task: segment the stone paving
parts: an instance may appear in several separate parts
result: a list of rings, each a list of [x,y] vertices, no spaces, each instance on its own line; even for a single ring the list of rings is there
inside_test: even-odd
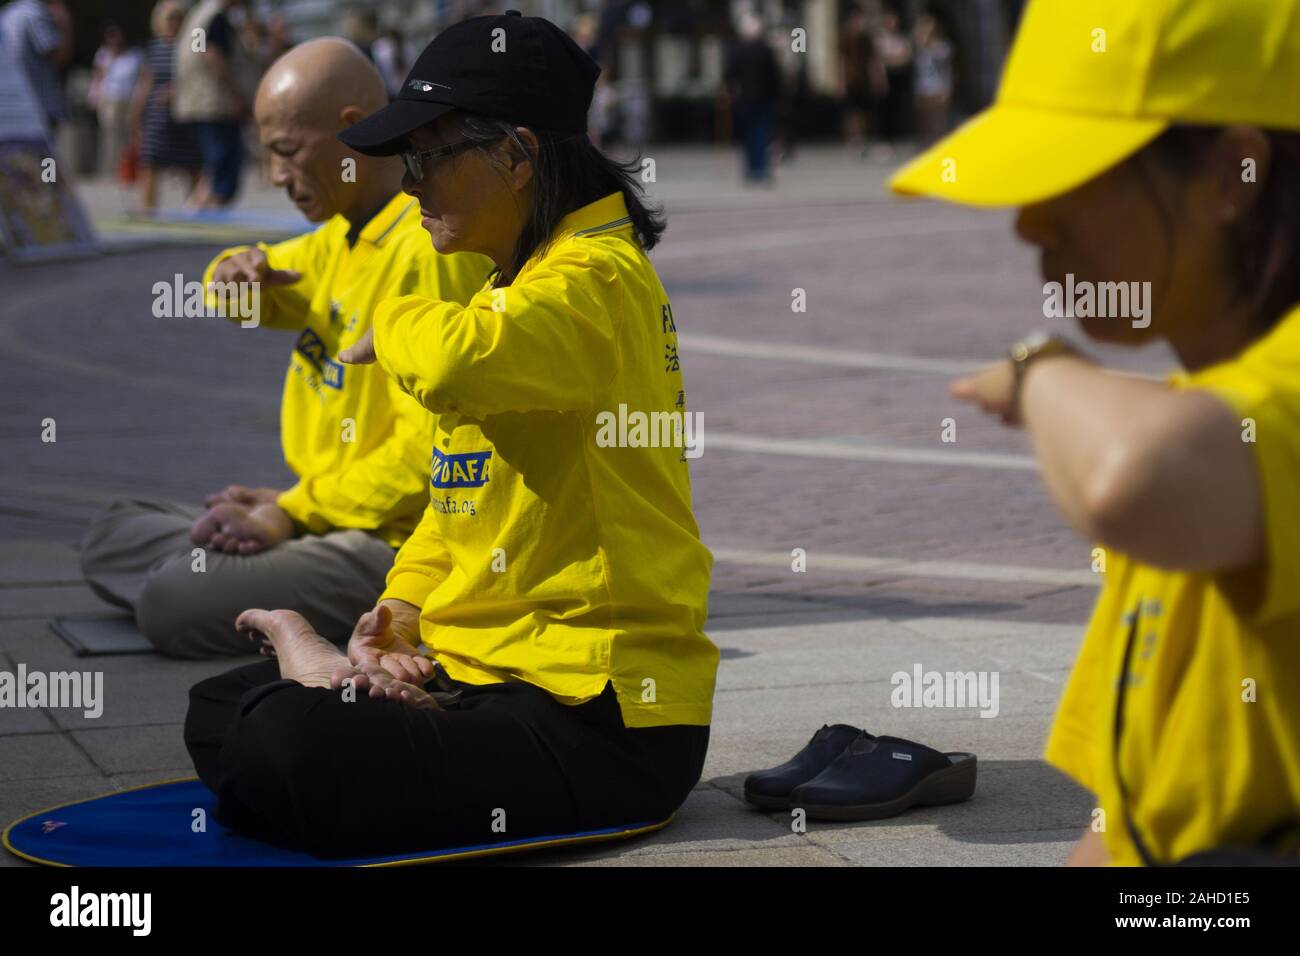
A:
[[[716,554],[709,632],[723,652],[709,755],[702,779],[671,828],[632,844],[515,859],[525,865],[1055,865],[1087,821],[1090,798],[1040,760],[1043,741],[1096,591],[1087,546],[1061,523],[1035,474],[1026,440],[947,398],[953,371],[996,357],[1016,338],[1045,324],[1034,255],[1014,239],[1011,215],[891,200],[882,193],[884,166],[858,163],[836,148],[809,148],[765,191],[739,187],[736,156],[701,150],[651,150],[670,228],[654,258],[674,302],[691,409],[705,415],[704,454],[691,465],[696,509],[706,541]],[[61,710],[0,710],[0,822],[71,799],[190,773],[180,734],[188,686],[231,662],[179,663],[148,655],[78,658],[46,627],[49,616],[105,609],[79,580],[76,548],[89,517],[111,497],[125,493],[193,500],[231,481],[270,486],[289,481],[277,440],[279,383],[291,342],[286,333],[235,329],[221,321],[153,318],[151,285],[178,272],[196,279],[219,238],[203,226],[144,229],[157,242],[108,255],[21,267],[0,260],[0,368],[6,398],[0,413],[0,669],[102,670],[107,704],[98,720]],[[740,799],[745,773],[787,760],[822,723],[844,722],[980,756],[979,788],[972,802],[862,824],[812,824],[795,833],[786,814],[754,811]],[[983,719],[975,709],[899,709],[891,706],[891,674],[924,670],[997,672],[1001,683],[998,715]],[[110,187],[86,184],[86,200],[106,236],[141,236]],[[285,200],[255,188],[239,207],[267,219],[292,223]],[[1135,371],[1161,372],[1168,356],[1151,352],[1103,357]],[[57,422],[57,442],[40,441],[46,418]],[[807,571],[791,570],[793,549],[804,549]],[[219,237],[241,232],[238,210]],[[950,417],[958,440],[940,440]],[[807,311],[790,308],[801,288]]]

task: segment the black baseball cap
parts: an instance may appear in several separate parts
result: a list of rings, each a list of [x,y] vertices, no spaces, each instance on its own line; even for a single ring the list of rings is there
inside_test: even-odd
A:
[[[474,17],[446,28],[420,54],[393,102],[339,134],[340,140],[359,153],[377,156],[394,155],[402,150],[412,132],[454,109],[510,120],[525,125],[566,132],[585,133],[594,86],[601,67],[559,27],[542,17],[525,16],[511,9],[504,14]]]

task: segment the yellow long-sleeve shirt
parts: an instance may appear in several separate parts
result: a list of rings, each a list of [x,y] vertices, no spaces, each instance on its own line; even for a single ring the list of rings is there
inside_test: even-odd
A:
[[[342,365],[335,356],[367,331],[375,305],[387,298],[416,292],[466,304],[492,268],[489,259],[474,254],[439,255],[420,224],[417,201],[399,193],[363,227],[352,247],[348,243],[349,221],[337,215],[311,232],[274,245],[259,244],[273,269],[298,271],[303,278],[290,286],[261,286],[259,324],[299,332],[286,376],[281,407],[281,439],[286,462],[299,480],[277,502],[303,529],[318,534],[339,528],[372,531],[397,548],[416,525],[426,501],[427,461],[434,434],[432,417],[376,367]],[[204,277],[205,289],[220,261],[249,247],[226,249],[211,262]]]
[[[709,723],[719,653],[703,632],[712,559],[700,538],[691,506],[687,459],[681,446],[619,447],[611,416],[634,422],[637,414],[686,414],[675,327],[666,293],[632,231],[622,194],[615,193],[565,216],[546,250],[532,258],[506,288],[485,287],[465,306],[416,295],[387,301],[374,312],[375,347],[380,365],[437,418],[430,474],[431,505],[395,560],[384,596],[421,606],[421,637],[452,677],[469,683],[528,680],[570,705],[594,698],[612,679],[626,727]],[[664,437],[629,428],[625,445]]]

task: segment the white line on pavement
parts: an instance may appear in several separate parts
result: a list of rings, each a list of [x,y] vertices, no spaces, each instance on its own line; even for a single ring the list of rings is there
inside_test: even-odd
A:
[[[758,230],[755,234],[717,238],[678,241],[668,246],[656,247],[650,258],[655,263],[682,260],[696,260],[720,254],[788,249],[826,243],[863,242],[872,240],[935,235],[1003,231],[1006,224],[999,220],[978,219],[959,222],[924,220],[905,222],[892,221],[874,222],[868,218],[859,223],[781,231]]]
[[[709,431],[703,437],[704,448],[783,456],[938,465],[1010,470],[1036,470],[1037,466],[1033,457],[1011,454],[897,447],[867,442],[848,442],[824,439],[785,439]]]
[[[679,338],[684,351],[733,358],[786,361],[851,368],[912,371],[945,375],[958,375],[968,373],[979,367],[979,363],[923,358],[908,356],[786,344],[764,343],[724,337],[683,333]]]
[[[922,561],[826,552],[808,549],[806,558],[809,573],[822,569],[880,575],[1068,586],[1096,587],[1100,585],[1100,576],[1090,572],[968,562]],[[709,546],[716,562],[749,566],[791,568],[792,555],[786,551],[767,551]]]

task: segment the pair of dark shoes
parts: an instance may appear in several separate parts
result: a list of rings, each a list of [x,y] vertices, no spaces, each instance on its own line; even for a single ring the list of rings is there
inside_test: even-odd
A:
[[[942,753],[915,742],[888,736],[876,737],[852,726],[824,725],[795,757],[780,766],[751,774],[744,783],[745,799],[764,809],[803,809],[809,818],[836,820],[867,820],[894,816],[911,807],[957,803],[969,799],[975,791],[977,759],[972,753]]]

